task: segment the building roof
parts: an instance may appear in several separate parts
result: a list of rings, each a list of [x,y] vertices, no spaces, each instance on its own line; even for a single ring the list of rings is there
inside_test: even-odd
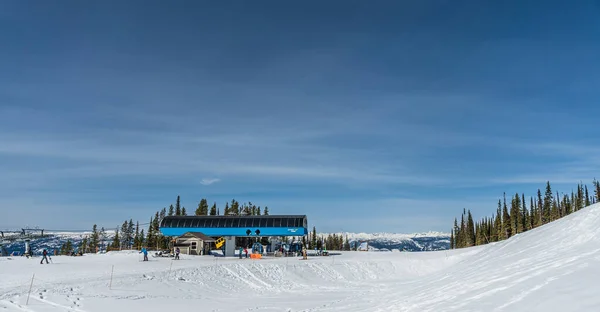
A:
[[[197,238],[205,242],[213,242],[216,240],[212,238],[208,236],[207,236],[200,232],[187,232],[182,235],[178,237],[181,238]]]
[[[161,228],[245,228],[250,227],[273,228],[298,228],[302,227],[307,228],[307,219],[306,215],[274,215],[252,216],[231,216],[170,216],[164,217],[160,225]]]

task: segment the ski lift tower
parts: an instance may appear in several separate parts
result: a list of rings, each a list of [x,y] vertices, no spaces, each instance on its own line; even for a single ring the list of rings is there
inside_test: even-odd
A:
[[[25,239],[25,251],[24,255],[28,258],[32,256],[31,248],[30,243],[30,239],[26,238],[28,239]]]

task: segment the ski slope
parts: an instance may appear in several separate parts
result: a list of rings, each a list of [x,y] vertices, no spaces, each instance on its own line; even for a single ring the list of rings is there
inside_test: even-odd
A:
[[[537,229],[517,235],[503,242],[457,250],[410,253],[344,252],[341,256],[311,257],[306,262],[295,258],[248,259],[183,256],[181,261],[150,257],[150,262],[141,262],[141,256],[133,251],[73,257],[53,257],[53,264],[39,265],[39,259],[0,258],[0,311],[170,311],[184,308],[202,311],[481,311],[600,311],[600,301],[600,208],[597,204]],[[27,306],[27,294],[34,273],[32,292]],[[110,279],[114,265],[112,285]]]

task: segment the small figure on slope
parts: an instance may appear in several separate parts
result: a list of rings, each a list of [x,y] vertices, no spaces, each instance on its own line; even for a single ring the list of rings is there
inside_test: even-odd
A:
[[[145,254],[144,255],[144,260],[142,261],[148,261],[148,253],[146,248],[144,246],[140,252],[141,253]]]
[[[42,255],[43,253],[43,257],[40,263],[41,264],[43,264],[43,261],[46,260],[47,265],[49,262],[47,257],[48,253],[46,249],[44,249]]]

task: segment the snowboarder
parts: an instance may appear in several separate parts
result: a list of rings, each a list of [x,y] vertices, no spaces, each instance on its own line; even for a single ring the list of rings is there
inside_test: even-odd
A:
[[[180,251],[179,247],[177,247],[175,251],[175,259],[177,260],[181,259],[179,257]]]
[[[148,261],[148,253],[146,248],[144,246],[140,252],[141,253],[145,254],[144,255],[144,260],[142,261]]]
[[[40,263],[41,264],[43,264],[43,261],[46,260],[46,263],[49,264],[48,258],[47,257],[48,253],[46,249],[44,249],[42,255],[43,253],[43,257]]]

